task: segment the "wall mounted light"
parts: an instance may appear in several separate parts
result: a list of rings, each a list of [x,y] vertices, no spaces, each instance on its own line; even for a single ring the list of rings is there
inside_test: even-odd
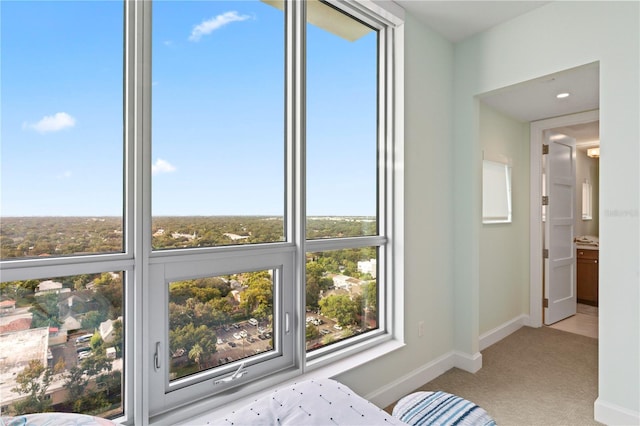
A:
[[[587,149],[587,156],[593,158],[599,158],[600,152],[599,146],[595,148],[591,148]]]
[[[564,93],[558,93],[556,96],[556,98],[561,99],[566,98],[570,96],[570,94],[566,92],[562,92]]]

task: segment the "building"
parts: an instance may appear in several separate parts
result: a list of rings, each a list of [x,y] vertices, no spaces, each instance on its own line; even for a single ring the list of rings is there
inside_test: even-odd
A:
[[[16,375],[23,371],[30,361],[36,360],[46,367],[49,347],[48,343],[49,335],[49,327],[40,327],[42,328],[24,330],[0,334],[0,393],[2,396],[2,405],[6,405],[10,401],[20,398],[20,395],[11,390],[15,385],[14,379]]]
[[[363,273],[367,273],[371,275],[374,279],[376,278],[377,270],[377,259],[369,259],[371,260],[363,261],[358,261],[357,266],[358,272]]]
[[[47,293],[54,293],[58,294],[63,291],[63,287],[62,283],[56,282],[51,280],[47,280],[39,283],[36,289],[36,296],[41,295]]]
[[[122,317],[119,317],[115,320],[111,320],[109,319],[101,323],[98,330],[102,339],[106,343],[111,343],[113,340],[114,327],[113,326],[114,322],[118,321],[122,322]]]

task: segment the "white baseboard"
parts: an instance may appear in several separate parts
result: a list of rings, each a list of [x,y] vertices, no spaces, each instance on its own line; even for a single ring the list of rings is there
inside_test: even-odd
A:
[[[480,350],[483,350],[506,337],[521,328],[522,326],[529,325],[529,316],[524,314],[519,316],[487,332],[483,334],[479,337],[479,346]]]
[[[482,353],[478,352],[472,355],[457,351],[454,351],[455,361],[455,367],[459,368],[463,370],[471,373],[475,373],[482,368]]]
[[[379,407],[386,407],[425,384],[431,381],[447,371],[455,367],[473,373],[477,372],[482,367],[482,356],[479,352],[472,355],[457,351],[452,351],[421,367],[378,389],[364,397]]]
[[[602,398],[598,398],[594,404],[594,416],[595,420],[604,424],[612,426],[615,425],[640,425],[640,412],[630,410],[602,400]]]
[[[457,351],[452,351],[422,366],[364,397],[380,407],[385,407],[418,388],[454,367],[473,373],[479,371],[482,366],[482,353],[470,354]],[[482,350],[506,337],[525,325],[529,325],[529,316],[523,314],[493,329],[479,337],[479,348]]]
[[[367,395],[364,397],[379,407],[386,407],[423,385],[438,377],[455,366],[455,356],[452,351],[428,363]]]

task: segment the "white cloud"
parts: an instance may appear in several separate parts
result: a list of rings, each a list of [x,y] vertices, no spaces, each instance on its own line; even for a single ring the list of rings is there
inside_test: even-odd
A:
[[[162,173],[168,173],[176,171],[176,167],[172,165],[168,162],[162,159],[158,158],[155,163],[155,164],[152,165],[152,174],[154,175]]]
[[[188,40],[196,42],[199,41],[202,36],[207,35],[220,28],[232,22],[244,21],[252,18],[248,15],[240,15],[235,11],[230,11],[205,21],[194,27]]]
[[[26,123],[22,126],[25,128],[31,128],[41,133],[56,132],[62,130],[66,128],[74,127],[76,122],[75,118],[68,114],[64,112],[59,112],[51,116],[46,116],[36,123],[32,124]]]

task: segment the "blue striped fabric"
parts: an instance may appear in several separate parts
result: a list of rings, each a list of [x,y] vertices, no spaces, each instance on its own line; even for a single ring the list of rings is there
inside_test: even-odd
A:
[[[417,426],[426,425],[455,426],[496,426],[495,421],[480,407],[464,398],[441,391],[435,392],[415,392],[404,397],[396,404],[393,410],[393,416],[408,424]]]

